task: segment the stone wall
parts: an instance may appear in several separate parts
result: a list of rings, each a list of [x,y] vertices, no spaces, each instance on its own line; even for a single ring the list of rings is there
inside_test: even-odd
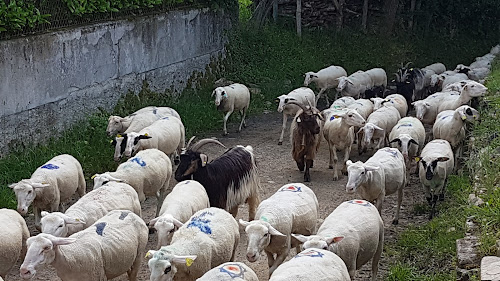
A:
[[[68,29],[44,34],[4,41],[0,41],[0,155],[4,154],[12,147],[21,147],[25,144],[42,142],[62,131],[100,108],[107,110],[112,109],[121,95],[130,90],[138,91],[145,79],[152,90],[163,92],[167,89],[178,93],[184,88],[189,77],[195,71],[203,71],[212,57],[223,54],[225,40],[224,31],[230,28],[235,17],[224,10],[187,10],[173,11],[162,14]]]

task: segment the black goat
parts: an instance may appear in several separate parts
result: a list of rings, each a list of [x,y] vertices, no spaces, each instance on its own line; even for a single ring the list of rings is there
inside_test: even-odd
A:
[[[180,163],[175,173],[175,179],[180,182],[184,180],[191,179],[196,180],[204,186],[208,195],[211,207],[216,207],[224,209],[230,212],[233,216],[237,215],[239,205],[247,202],[249,206],[249,221],[254,219],[256,210],[260,202],[258,190],[260,185],[259,174],[256,165],[252,147],[250,146],[245,147],[238,145],[228,150],[222,155],[209,163],[207,155],[199,152],[199,149],[204,145],[212,143],[225,147],[222,143],[213,139],[204,139],[191,146],[190,145],[194,137],[192,137],[188,143],[186,149],[180,154]]]
[[[424,88],[425,76],[423,72],[418,68],[408,68],[410,63],[407,63],[404,67],[402,64],[398,71],[395,75],[396,77],[395,81],[396,83],[397,93],[403,95],[407,102],[409,109],[412,102],[416,100],[422,99],[425,90]]]

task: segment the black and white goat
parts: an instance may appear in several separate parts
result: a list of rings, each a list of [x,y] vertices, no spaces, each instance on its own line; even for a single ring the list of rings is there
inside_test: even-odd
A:
[[[395,81],[396,85],[397,93],[403,95],[405,98],[409,107],[413,101],[422,99],[424,94],[425,89],[424,88],[425,76],[421,69],[417,68],[408,68],[410,63],[408,63],[404,66],[402,65],[398,70],[398,71],[395,75],[396,77]]]
[[[230,212],[233,216],[237,215],[239,205],[246,202],[249,206],[249,220],[254,220],[256,209],[260,203],[259,194],[259,190],[260,182],[252,147],[238,145],[228,150],[222,155],[209,163],[207,155],[199,152],[200,148],[205,145],[210,143],[217,144],[225,148],[223,144],[214,139],[203,139],[192,145],[190,144],[194,138],[193,136],[188,143],[185,150],[180,154],[180,163],[175,173],[175,179],[180,182],[184,180],[191,179],[195,180],[202,184],[206,190],[208,195],[211,207],[216,207],[224,209]]]

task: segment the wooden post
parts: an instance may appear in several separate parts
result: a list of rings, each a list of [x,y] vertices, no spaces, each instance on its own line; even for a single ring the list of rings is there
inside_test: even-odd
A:
[[[301,22],[302,0],[297,0],[296,3],[297,7],[296,8],[296,22],[297,34],[300,38],[301,36],[302,30],[301,26]]]
[[[274,0],[273,3],[273,19],[275,23],[277,22],[278,18],[278,0]]]
[[[367,29],[367,23],[368,5],[369,0],[364,0],[363,4],[362,17],[362,31],[366,33]]]
[[[414,21],[414,15],[416,4],[416,0],[411,0],[410,11],[410,17],[408,27],[411,31],[413,29]]]

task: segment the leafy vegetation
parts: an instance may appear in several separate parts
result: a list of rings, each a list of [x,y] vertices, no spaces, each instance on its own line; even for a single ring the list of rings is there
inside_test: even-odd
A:
[[[39,10],[35,7],[33,3],[31,2],[20,0],[11,0],[10,2],[6,1],[0,1],[0,32],[16,30],[20,30],[27,26],[30,27],[34,27],[36,24],[47,23],[47,19],[50,15],[45,14],[41,14]]]

